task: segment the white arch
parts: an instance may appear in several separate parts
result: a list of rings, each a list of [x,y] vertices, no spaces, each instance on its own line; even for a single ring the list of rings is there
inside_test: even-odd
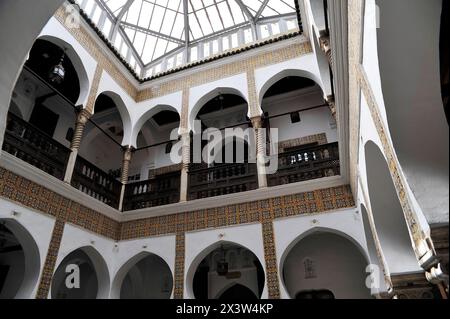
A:
[[[317,233],[329,233],[337,235],[342,237],[348,240],[354,244],[358,249],[368,263],[370,263],[370,259],[368,254],[365,248],[361,245],[359,241],[352,236],[338,229],[328,227],[324,227],[320,226],[321,227],[314,227],[307,230],[302,233],[287,246],[281,256],[279,263],[279,267],[280,271],[282,271],[286,258],[289,254],[292,249],[302,240],[311,235]]]
[[[60,261],[56,266],[55,264],[55,270],[53,276],[54,277],[58,271],[65,271],[65,269],[59,269],[61,265],[65,262],[67,257],[78,251],[82,251],[88,256],[94,267],[98,282],[98,286],[97,299],[108,299],[110,290],[110,281],[109,270],[106,261],[100,253],[95,247],[91,246],[84,246],[73,250],[63,256],[61,256]],[[51,290],[49,295],[51,296]]]
[[[359,241],[354,238],[350,235],[340,230],[334,228],[318,226],[309,229],[302,233],[287,246],[282,255],[280,259],[279,265],[280,279],[281,284],[284,291],[288,292],[284,278],[283,273],[286,260],[294,248],[302,241],[311,236],[317,234],[332,234],[340,237],[351,243],[359,252],[368,266],[370,263],[370,259],[368,254],[365,248],[361,245]],[[294,298],[294,295],[289,297]]]
[[[41,265],[39,249],[33,237],[23,225],[18,220],[6,218],[0,220],[13,234],[19,242],[23,250],[24,255],[25,269],[22,282],[14,298],[19,299],[23,299],[32,298],[32,294],[37,284],[39,278]]]
[[[87,73],[86,68],[81,58],[78,54],[76,49],[69,43],[62,39],[55,36],[47,35],[42,35],[36,40],[44,40],[50,42],[55,45],[62,49],[66,49],[66,54],[73,66],[77,74],[79,80],[80,88],[80,93],[77,101],[75,105],[81,105],[87,101],[90,89],[91,82],[90,81]]]
[[[193,125],[198,113],[207,102],[221,94],[233,94],[242,97],[249,104],[248,81],[245,73],[234,76],[191,88],[189,95],[189,111],[188,130],[196,132],[193,130],[195,129]],[[250,108],[248,114],[250,117]]]
[[[277,82],[287,76],[296,76],[310,79],[317,83],[321,88],[324,95],[324,97],[331,94],[331,88],[324,85],[315,54],[311,53],[294,59],[260,68],[255,71],[255,78],[258,101],[260,105],[265,94],[270,87]]]
[[[119,267],[119,269],[115,275],[112,283],[110,297],[113,299],[120,299],[120,295],[123,282],[128,273],[141,261],[150,256],[156,256],[160,262],[162,261],[168,272],[171,275],[172,283],[174,283],[174,277],[170,267],[164,259],[160,256],[156,254],[147,251],[143,251],[134,256],[127,261]],[[173,286],[170,294],[171,296],[173,292]]]
[[[395,274],[406,272],[421,271],[413,247],[413,243],[403,210],[394,185],[385,156],[377,144],[373,141],[369,141],[364,144],[366,175],[370,205],[377,231],[390,273]]]
[[[189,297],[195,298],[193,287],[193,282],[195,274],[201,262],[210,254],[214,251],[218,249],[223,245],[227,244],[236,246],[247,250],[251,252],[256,258],[259,262],[264,272],[264,281],[266,281],[266,274],[266,270],[263,265],[264,265],[264,259],[263,261],[251,250],[245,246],[236,242],[227,240],[221,240],[212,244],[205,248],[198,254],[196,256],[192,261],[189,266],[185,277],[186,281],[185,282],[185,288],[187,292]],[[266,286],[266,282],[265,283],[264,287]]]
[[[131,136],[131,145],[136,146],[137,144],[137,138],[139,134],[146,122],[159,113],[165,111],[171,111],[177,113],[181,120],[181,115],[178,109],[170,105],[162,104],[158,104],[152,107],[140,116],[138,120],[134,123],[133,130]]]
[[[280,71],[274,75],[264,83],[259,92],[259,101],[261,106],[263,99],[267,91],[275,84],[279,81],[286,77],[300,77],[307,78],[314,81],[315,83],[319,85],[325,95],[323,86],[321,82],[317,76],[307,71],[299,69],[287,69]]]
[[[220,95],[229,94],[237,95],[243,98],[248,104],[248,100],[242,91],[236,88],[230,87],[216,87],[210,91],[197,99],[194,103],[192,108],[189,114],[189,129],[196,133],[200,133],[195,130],[194,122],[198,114],[204,105],[216,97]],[[247,113],[250,114],[250,108]]]
[[[130,114],[127,107],[125,103],[120,95],[112,91],[102,91],[97,94],[96,101],[101,94],[105,95],[113,100],[116,107],[120,115],[122,121],[124,136],[121,144],[124,146],[128,146],[127,141],[129,141],[129,136],[131,136],[132,128],[132,123]],[[95,114],[95,109],[93,110],[94,114]]]

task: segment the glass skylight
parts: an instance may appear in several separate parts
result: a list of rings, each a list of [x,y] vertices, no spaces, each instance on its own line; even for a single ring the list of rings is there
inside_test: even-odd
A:
[[[246,44],[298,28],[296,21],[294,0],[77,0],[78,4],[130,64],[139,75],[145,77],[194,61]]]

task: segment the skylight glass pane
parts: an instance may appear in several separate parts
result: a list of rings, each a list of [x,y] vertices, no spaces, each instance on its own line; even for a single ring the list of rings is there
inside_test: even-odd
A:
[[[265,16],[282,15],[282,14],[295,13],[295,7],[294,0],[270,0],[267,6],[263,12],[264,17]]]
[[[198,49],[197,47],[193,47],[192,49],[191,47],[190,54],[190,61],[193,62],[198,60]]]
[[[102,9],[98,6],[96,6],[93,14],[91,19],[94,23],[98,24],[99,21],[102,13]]]
[[[107,19],[106,19],[104,24],[103,27],[102,31],[104,35],[108,36],[110,32],[112,27],[112,23],[111,20]]]
[[[287,25],[287,29],[290,31],[298,28],[298,24],[296,19],[294,19],[286,21]]]
[[[261,33],[261,38],[264,38],[262,39],[269,37],[270,35],[269,29],[268,25],[263,25],[260,27]]]
[[[145,74],[147,74],[147,67],[152,67],[153,73],[157,72],[156,63],[161,64],[159,59],[168,55],[174,57],[174,67],[186,62],[184,55],[179,53],[186,44],[186,30],[189,36],[189,40],[194,48],[189,48],[191,61],[222,52],[256,40],[250,28],[250,21],[254,19],[258,20],[267,17],[274,17],[285,14],[283,26],[270,20],[265,22],[271,24],[261,27],[262,21],[258,21],[258,33],[263,38],[280,33],[284,29],[293,30],[298,28],[295,13],[294,0],[223,0],[187,0],[188,8],[184,9],[184,0],[76,0],[84,5],[83,9],[101,29],[105,36],[110,38],[116,48],[121,54],[130,56],[130,49],[134,59],[132,64],[138,66],[146,65]],[[186,29],[185,10],[188,14],[188,25]],[[114,28],[116,22],[113,17],[118,20],[118,29]],[[238,30],[243,33],[243,39],[238,34]],[[126,33],[126,41],[121,37]],[[130,42],[133,48],[129,48]],[[106,7],[107,12],[103,13]],[[115,34],[116,29],[119,33]]]
[[[276,23],[271,24],[272,34],[273,35],[281,34],[280,33],[280,26],[278,22]]]
[[[83,9],[87,15],[91,15],[93,9],[96,4],[94,0],[88,0],[86,3],[85,7]]]
[[[120,11],[127,2],[127,0],[104,0],[105,3],[112,12],[117,16],[120,12]]]

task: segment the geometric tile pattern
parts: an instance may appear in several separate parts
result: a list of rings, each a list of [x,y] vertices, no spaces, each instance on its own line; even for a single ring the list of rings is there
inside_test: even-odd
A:
[[[120,231],[120,223],[109,218],[102,214],[64,197],[44,187],[0,167],[0,196],[51,216],[63,222],[70,223],[102,236],[116,240],[119,238]]]
[[[184,279],[185,257],[185,233],[177,233],[176,238],[176,246],[175,267],[175,271],[174,294],[174,299],[184,299]]]
[[[204,209],[198,211],[155,217],[122,223],[121,228],[120,240],[127,240],[139,238],[143,238],[194,231],[260,222],[273,218],[274,219],[292,216],[315,214],[342,208],[355,207],[354,200],[349,186],[340,186],[332,188],[279,197],[233,205],[215,208]]]
[[[64,222],[78,226],[86,230],[114,240],[128,240],[166,235],[245,224],[266,221],[269,217],[274,219],[292,216],[315,214],[343,208],[355,207],[355,203],[349,186],[341,186],[262,200],[195,211],[155,217],[120,223],[109,218],[102,214],[53,192],[42,186],[0,167],[0,196],[54,217]]]
[[[119,223],[101,214],[51,191],[41,186],[0,167],[0,196],[52,216],[57,219],[50,244],[39,287],[37,298],[47,298],[65,223],[71,223],[92,232],[117,241],[154,237],[164,235],[176,235],[176,247],[174,293],[174,298],[182,299],[184,294],[185,240],[185,232],[196,231],[252,223],[261,223],[263,228],[263,241],[269,293],[269,298],[274,299],[280,298],[280,294],[273,227],[273,220],[286,217],[322,213],[328,211],[356,206],[349,186],[342,186],[233,205],[196,211],[149,218],[129,222]]]
[[[60,220],[56,220],[53,231],[48,251],[42,272],[36,296],[36,299],[47,299],[49,293],[58,254],[61,241],[63,234],[65,223]]]
[[[273,220],[267,220],[262,223],[263,235],[263,241],[265,258],[266,270],[266,278],[267,282],[269,299],[280,299],[280,285],[278,275],[277,258],[276,253],[274,233],[273,224]]]

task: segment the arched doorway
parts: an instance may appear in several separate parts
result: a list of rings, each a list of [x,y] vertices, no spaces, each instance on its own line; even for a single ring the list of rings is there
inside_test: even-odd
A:
[[[74,63],[69,55],[74,59],[79,58],[69,44],[59,40],[60,46],[50,41],[38,38],[31,49],[28,58],[19,76],[12,95],[3,146],[3,150],[59,179],[64,179],[66,165],[70,152],[69,148],[72,140],[76,118],[75,111],[75,105],[80,97],[80,88],[88,86],[86,73],[82,66],[75,68]]]
[[[94,110],[95,112],[86,125],[83,137],[77,159],[72,180],[72,186],[102,202],[115,208],[118,208],[121,189],[122,185],[120,181],[123,156],[122,142],[126,133],[126,126],[129,122],[129,117],[125,105],[120,97],[116,94],[112,92],[102,92],[96,99]]]
[[[260,299],[263,292],[265,281],[265,275],[264,270],[258,258],[251,251],[244,247],[233,243],[225,242],[213,246],[203,253],[207,256],[195,264],[191,265],[190,273],[193,274],[192,279],[192,291],[195,298],[201,300],[211,299],[232,298],[232,291],[240,293],[247,300]],[[248,290],[251,292],[249,295]]]
[[[152,110],[154,115],[149,118],[142,126],[137,137],[137,148],[133,155],[130,170],[130,180],[125,195],[124,210],[133,210],[159,206],[176,203],[180,200],[181,163],[173,161],[172,153],[174,145],[179,141],[170,139],[172,132],[176,131],[178,137],[178,132],[180,125],[180,115],[174,108],[167,106],[157,106],[156,110]]]
[[[301,300],[305,299],[309,300],[314,299],[324,300],[329,299],[335,299],[335,297],[333,293],[329,290],[316,290],[312,291],[304,291],[297,293],[295,299]]]
[[[3,218],[0,222],[0,299],[11,299],[15,298],[20,299],[33,298],[32,293],[37,283],[40,271],[40,257],[39,250],[36,243],[31,235],[27,230],[16,221]]]
[[[328,104],[324,99],[321,87],[309,78],[293,75],[280,78],[264,91],[261,105],[264,115],[264,126],[268,132],[267,137],[267,149],[272,154],[278,154],[278,171],[268,176],[268,186],[274,186],[300,182],[313,179],[340,175],[340,169],[338,139],[337,125]],[[273,130],[278,130],[278,141],[271,141],[270,137]]]
[[[170,299],[173,291],[173,279],[172,272],[166,262],[160,257],[153,254],[146,253],[134,258],[123,266],[117,276],[115,285],[120,286],[120,299]]]
[[[352,241],[341,235],[325,231],[317,230],[295,242],[287,250],[281,265],[283,282],[287,291],[292,298],[305,299],[326,299],[334,296],[338,299],[365,299],[370,298],[370,291],[366,284],[366,269],[368,262],[359,247]]]
[[[35,40],[43,28],[50,18],[55,12],[59,6],[63,4],[64,0],[44,0],[38,3],[34,3],[11,0],[4,0],[1,4],[2,10],[0,10],[0,24],[2,32],[0,32],[0,41],[2,45],[0,48],[0,56],[2,56],[0,63],[0,94],[0,128],[0,144],[3,144],[3,135],[5,127],[8,108],[11,99],[11,95],[18,75],[22,67],[27,55]],[[17,21],[26,21],[21,28],[17,28]],[[11,30],[14,30],[14,37],[11,36]]]
[[[252,290],[245,286],[239,284],[235,284],[230,288],[223,292],[217,299],[223,301],[230,301],[234,300],[245,301],[256,301],[259,299]]]
[[[373,217],[384,255],[391,275],[407,272],[420,271],[420,268],[416,259],[403,211],[384,156],[378,146],[374,142],[370,141],[365,144],[365,152],[368,188]]]
[[[90,247],[85,247],[74,251],[64,258],[56,270],[53,277],[51,288],[51,299],[104,299],[108,298],[109,292],[109,274],[106,263],[98,252],[94,249]],[[78,271],[73,269],[78,267]],[[75,286],[77,281],[79,285]]]
[[[256,160],[256,147],[251,137],[245,136],[245,131],[251,127],[251,123],[247,116],[248,112],[248,104],[244,98],[237,94],[229,92],[224,89],[225,94],[220,91],[214,92],[213,97],[201,106],[194,117],[201,127],[194,127],[194,139],[202,140],[200,150],[195,144],[191,143],[191,165],[189,175],[189,198],[192,200],[218,196],[253,190],[258,187]],[[242,149],[244,153],[240,155],[237,151]],[[230,135],[235,137],[226,136],[227,130]],[[201,136],[208,139],[203,141]]]

